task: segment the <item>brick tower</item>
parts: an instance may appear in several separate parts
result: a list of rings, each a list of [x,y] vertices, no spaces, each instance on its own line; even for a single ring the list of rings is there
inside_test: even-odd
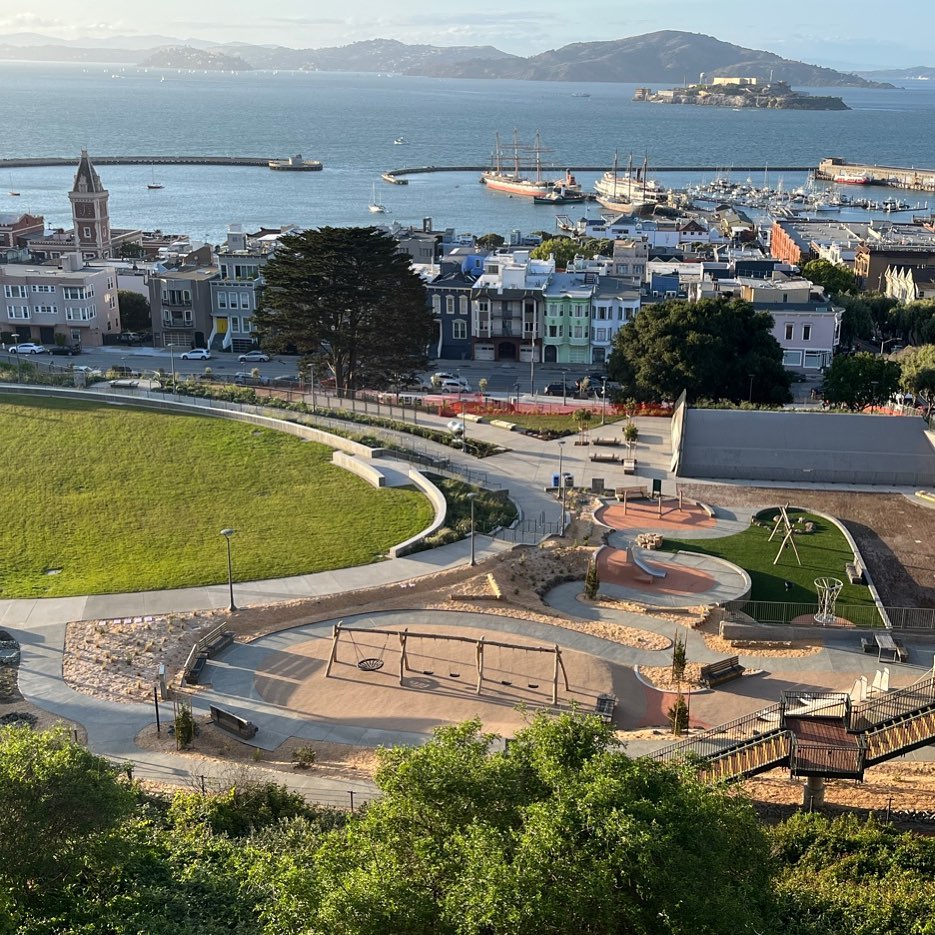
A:
[[[104,188],[86,150],[82,150],[72,189],[69,195],[72,207],[76,246],[82,257],[99,259],[112,257],[111,234],[109,220],[108,205],[109,193]]]

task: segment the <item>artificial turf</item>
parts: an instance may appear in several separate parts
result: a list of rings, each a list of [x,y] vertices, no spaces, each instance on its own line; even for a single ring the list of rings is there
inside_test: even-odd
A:
[[[814,583],[818,577],[832,577],[841,580],[844,586],[838,598],[838,605],[874,605],[868,586],[850,584],[844,571],[845,565],[853,560],[853,552],[839,529],[827,520],[804,511],[788,510],[793,525],[800,526],[809,520],[815,524],[815,532],[808,534],[795,534],[795,541],[802,563],[800,568],[791,549],[787,546],[777,564],[773,563],[783,537],[781,530],[770,543],[772,517],[779,513],[778,509],[764,512],[763,525],[752,525],[742,533],[721,538],[698,540],[666,540],[663,549],[691,551],[719,557],[738,565],[750,574],[752,585],[751,600],[814,604],[818,600]]]
[[[430,523],[433,512],[427,499],[412,490],[378,489],[330,463],[331,449],[282,433],[228,420],[155,412],[91,402],[0,395],[0,454],[6,498],[0,521],[0,598],[61,596],[194,586],[227,581],[227,554],[221,528],[237,530],[232,540],[234,580],[251,580],[293,575],[371,562]]]

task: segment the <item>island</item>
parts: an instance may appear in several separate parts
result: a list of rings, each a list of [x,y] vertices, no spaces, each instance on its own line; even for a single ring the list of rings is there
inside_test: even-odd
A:
[[[253,66],[239,56],[206,49],[197,49],[187,46],[167,46],[156,49],[139,63],[140,67],[155,68],[212,71],[251,71]]]
[[[638,87],[632,100],[642,102],[742,108],[809,110],[851,110],[840,97],[812,95],[795,91],[784,81],[761,83],[756,77],[714,77],[707,82],[703,74],[699,84],[656,91],[646,87]]]

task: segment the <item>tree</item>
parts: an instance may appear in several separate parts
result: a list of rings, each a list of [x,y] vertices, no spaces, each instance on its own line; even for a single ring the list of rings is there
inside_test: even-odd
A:
[[[597,599],[599,591],[600,582],[598,569],[596,560],[592,558],[588,565],[584,586],[584,595],[586,599],[591,600]]]
[[[491,232],[480,236],[476,238],[476,245],[488,249],[495,249],[504,245],[505,241],[504,237],[496,233]]]
[[[840,341],[843,346],[850,347],[858,339],[870,340],[874,334],[875,323],[871,310],[871,303],[863,296],[846,295],[835,299],[843,306],[844,310],[841,318]]]
[[[618,331],[608,365],[608,374],[639,399],[656,401],[677,398],[684,388],[690,401],[700,398],[723,399],[739,402],[748,398],[753,377],[752,402],[778,404],[789,400],[790,376],[783,366],[781,347],[772,334],[773,318],[768,313],[755,311],[748,302],[724,298],[695,301],[670,300],[644,307],[632,323]]]
[[[920,347],[908,348],[900,357],[899,363],[901,368],[900,389],[920,396],[931,406],[935,398],[935,344],[927,344]]]
[[[409,258],[398,251],[395,239],[375,228],[321,228],[283,237],[279,249],[263,270],[266,283],[262,306],[253,317],[266,346],[275,351],[294,346],[301,354],[319,354],[334,375],[338,390],[389,385],[427,366],[427,348],[436,330],[420,278],[411,268]]]
[[[823,259],[815,259],[807,262],[803,265],[801,271],[803,276],[812,282],[823,287],[829,296],[837,296],[858,291],[858,281],[852,270],[844,264],[835,264]]]
[[[63,729],[37,732],[24,727],[2,727],[0,731],[0,809],[7,832],[0,835],[0,878],[16,886],[31,890],[59,886],[66,877],[105,855],[110,840],[108,834],[132,808],[136,795],[130,784],[122,780],[123,771],[72,741]]]
[[[590,257],[606,252],[609,248],[612,252],[613,242],[608,240],[599,240],[595,239],[577,240],[565,237],[553,237],[544,241],[530,252],[530,257],[534,259],[547,259],[554,255],[557,268],[564,269],[578,256]]]
[[[382,932],[499,935],[634,932],[668,934],[691,932],[722,933],[768,929],[772,864],[751,806],[717,785],[700,783],[690,768],[681,769],[644,758],[634,760],[619,752],[612,728],[593,716],[541,714],[516,734],[508,753],[490,753],[492,736],[481,732],[478,721],[441,729],[427,745],[381,751],[377,781],[384,793],[360,817],[330,835],[318,852],[315,871],[305,871],[305,884],[293,874],[273,902],[288,903],[299,918],[315,919],[311,931],[375,935]]]
[[[680,736],[689,728],[689,717],[688,708],[683,693],[679,691],[674,702],[667,711],[667,717],[672,727],[672,731],[675,736]]]
[[[131,290],[118,290],[118,301],[122,331],[137,331],[146,332],[152,329],[151,309],[149,300],[141,294]]]
[[[587,428],[591,421],[593,415],[590,409],[584,408],[580,408],[574,412],[573,419],[578,429],[582,443],[585,441],[585,435]]]
[[[638,440],[639,434],[638,426],[628,417],[623,429],[623,436],[628,446],[631,447]]]
[[[673,680],[678,683],[683,679],[687,662],[686,641],[684,636],[676,632],[673,641],[671,671]]]
[[[889,398],[899,386],[901,369],[899,363],[864,352],[849,356],[836,356],[824,377],[822,389],[824,400],[830,404],[858,412],[872,404]]]

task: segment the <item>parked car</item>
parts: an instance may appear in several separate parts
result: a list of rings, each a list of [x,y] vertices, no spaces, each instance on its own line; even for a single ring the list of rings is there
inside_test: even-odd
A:
[[[62,356],[74,356],[80,353],[80,348],[75,346],[54,344],[48,348],[48,352],[53,355]]]
[[[464,422],[460,419],[452,419],[447,422],[446,426],[449,432],[455,435],[461,435],[464,431]]]
[[[211,354],[206,348],[196,348],[186,352],[184,352],[179,356],[183,360],[204,360],[213,359]]]
[[[89,376],[102,376],[103,372],[99,369],[86,365],[77,365],[72,367],[72,371],[84,373]]]
[[[238,358],[239,362],[244,363],[265,362],[269,362],[271,358],[267,353],[259,350],[253,350],[242,354]]]
[[[465,382],[455,379],[442,379],[438,389],[441,393],[447,394],[451,393],[455,394],[471,392],[471,386]]]
[[[303,388],[303,379],[298,375],[282,375],[271,378],[270,384],[274,386],[284,388]]]
[[[241,385],[261,385],[265,386],[270,384],[270,379],[268,376],[260,375],[255,376],[249,372],[236,372],[234,375],[234,383]]]
[[[42,345],[29,342],[11,346],[7,349],[9,353],[28,354],[41,354],[48,353],[48,350]]]
[[[551,383],[545,386],[542,391],[542,395],[563,396],[569,396],[574,397],[577,391],[573,385],[566,384],[559,382],[557,383]]]
[[[456,374],[448,372],[436,372],[433,376],[431,381],[433,384],[439,381],[443,383],[447,381],[453,381],[461,384],[463,388],[463,391],[470,391],[471,388],[467,380]]]

